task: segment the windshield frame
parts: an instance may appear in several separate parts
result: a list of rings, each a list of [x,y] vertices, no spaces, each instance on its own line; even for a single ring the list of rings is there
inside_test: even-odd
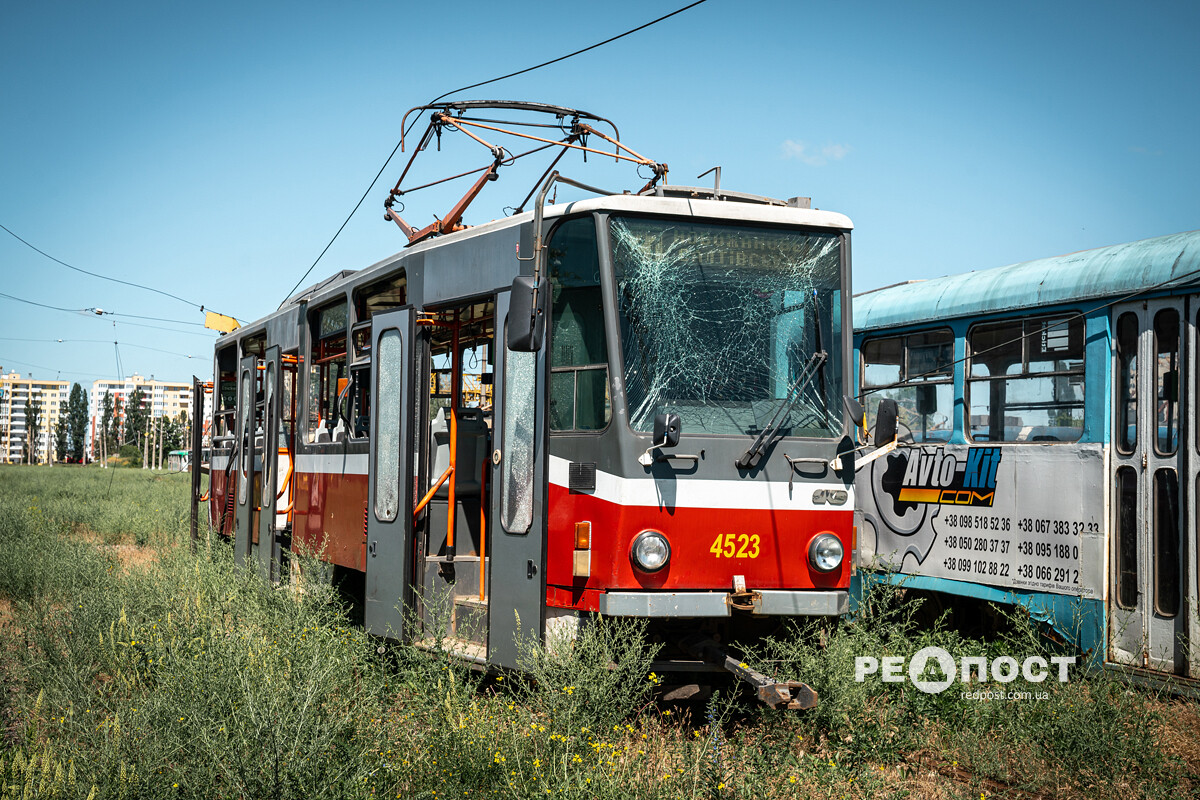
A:
[[[834,332],[834,319],[827,320],[829,340],[822,342],[828,357],[827,366],[837,366],[837,379],[826,388],[831,422],[829,433],[820,436],[789,434],[776,438],[812,441],[829,441],[847,435],[850,425],[841,399],[850,393],[853,376],[847,367],[852,363],[853,343],[851,308],[852,293],[850,267],[850,231],[843,227],[755,221],[741,216],[690,216],[606,211],[595,213],[602,269],[602,278],[606,325],[609,342],[610,378],[613,401],[613,416],[622,418],[624,429],[636,437],[650,438],[651,431],[637,429],[632,424],[628,393],[625,383],[625,342],[622,336],[622,312],[620,308],[612,226],[615,221],[623,219],[669,224],[724,226],[731,228],[757,229],[804,234],[832,235],[837,240],[838,258],[838,274],[836,290],[840,291],[839,328]],[[713,437],[726,440],[751,439],[755,434],[688,429],[686,417],[683,421],[683,436]],[[772,410],[784,401],[776,399],[771,402]]]

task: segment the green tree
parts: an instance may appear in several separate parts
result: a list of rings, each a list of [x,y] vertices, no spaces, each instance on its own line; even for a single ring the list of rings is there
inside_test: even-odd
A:
[[[54,431],[55,451],[55,460],[61,462],[65,460],[68,453],[68,424],[66,415],[60,414],[59,418],[56,423]]]
[[[181,411],[176,419],[167,418],[163,420],[162,458],[163,464],[167,463],[169,453],[176,450],[185,450],[190,448],[190,429],[187,411]]]
[[[72,386],[69,398],[66,415],[68,435],[68,448],[71,459],[82,464],[84,460],[88,422],[87,393],[78,382]]]
[[[149,409],[144,407],[145,395],[139,385],[129,396],[125,404],[125,425],[123,443],[132,444],[140,444],[145,432]]]
[[[26,431],[25,442],[25,455],[27,463],[40,463],[37,451],[37,444],[42,431],[42,405],[39,397],[30,396],[25,402],[25,427]]]
[[[115,441],[115,415],[114,403],[111,393],[106,389],[102,402],[102,411],[99,435],[104,441],[104,445],[108,452],[113,452]],[[96,450],[95,456],[98,460],[101,456],[101,447],[99,442],[95,442]]]

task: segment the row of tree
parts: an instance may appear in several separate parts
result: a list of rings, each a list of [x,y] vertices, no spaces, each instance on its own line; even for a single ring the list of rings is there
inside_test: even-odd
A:
[[[53,432],[55,453],[58,461],[84,462],[85,458],[98,459],[103,454],[114,455],[127,448],[129,457],[140,464],[144,453],[150,452],[152,461],[165,462],[167,452],[187,447],[189,439],[189,423],[186,411],[180,413],[178,419],[161,418],[151,421],[151,410],[144,405],[145,395],[140,386],[136,387],[125,403],[124,416],[121,412],[120,401],[106,391],[101,404],[101,416],[99,427],[95,432],[94,451],[88,454],[87,439],[89,419],[87,392],[76,382],[71,389],[65,414],[61,414]],[[25,403],[25,441],[23,459],[30,464],[40,461],[37,444],[44,429],[43,408],[40,398],[32,396]]]

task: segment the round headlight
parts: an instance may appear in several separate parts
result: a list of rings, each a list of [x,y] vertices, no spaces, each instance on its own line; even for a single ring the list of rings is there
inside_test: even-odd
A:
[[[821,572],[830,572],[836,569],[841,565],[844,555],[844,549],[842,544],[836,536],[827,533],[819,535],[812,540],[809,549],[809,560],[813,568]]]
[[[635,567],[645,572],[655,572],[660,570],[668,563],[670,556],[670,546],[665,536],[659,532],[647,530],[639,533],[633,542],[631,550],[631,558]]]

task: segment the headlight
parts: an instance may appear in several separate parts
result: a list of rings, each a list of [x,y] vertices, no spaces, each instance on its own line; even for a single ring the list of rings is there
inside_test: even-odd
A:
[[[809,549],[809,561],[813,568],[821,572],[830,572],[836,569],[841,565],[844,554],[844,549],[842,544],[836,536],[826,533],[819,535],[812,540]]]
[[[631,550],[631,558],[635,567],[645,572],[655,572],[660,570],[668,563],[670,556],[670,546],[665,536],[659,532],[647,530],[638,534],[634,539]]]

